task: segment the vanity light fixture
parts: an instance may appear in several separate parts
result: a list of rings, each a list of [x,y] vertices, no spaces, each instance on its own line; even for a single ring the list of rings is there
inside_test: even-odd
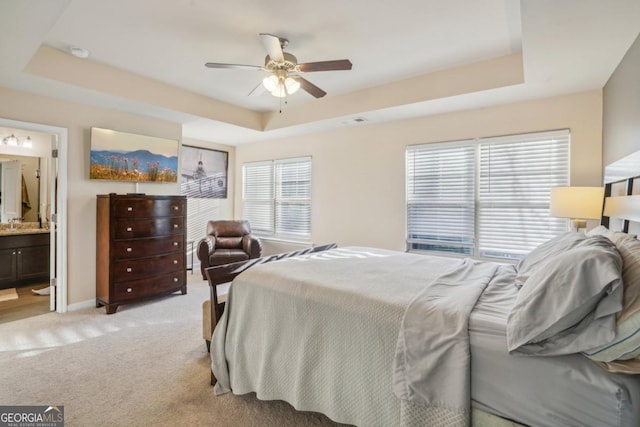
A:
[[[3,140],[3,144],[10,146],[18,146],[18,141],[17,136],[16,138],[14,134],[11,134],[11,135],[4,138]]]
[[[12,133],[11,135],[7,136],[2,139],[2,143],[7,146],[16,147],[33,148],[33,142],[29,136],[21,139],[17,137]]]

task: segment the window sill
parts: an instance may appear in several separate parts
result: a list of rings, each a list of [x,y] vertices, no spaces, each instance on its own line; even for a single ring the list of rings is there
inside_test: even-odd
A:
[[[312,247],[314,245],[312,241],[306,240],[300,240],[283,238],[279,237],[263,236],[257,235],[257,236],[260,240],[281,243],[287,243],[292,244],[307,245]]]

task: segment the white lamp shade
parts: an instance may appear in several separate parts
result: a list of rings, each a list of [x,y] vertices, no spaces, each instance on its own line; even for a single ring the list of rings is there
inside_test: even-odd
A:
[[[282,72],[283,73],[274,74],[267,77],[263,79],[263,85],[274,97],[282,98],[294,93],[299,89],[301,85],[296,79],[286,76],[286,73]]]
[[[280,98],[284,98],[286,95],[286,93],[284,85],[280,85],[282,84],[279,85],[271,91],[271,94],[276,97]]]
[[[292,94],[296,92],[301,87],[300,83],[296,80],[290,77],[287,77],[284,82],[287,90],[288,94]]]
[[[263,86],[270,92],[277,88],[279,84],[279,80],[277,76],[273,75],[272,75],[263,79]]]
[[[580,219],[600,219],[602,212],[604,189],[603,187],[556,187],[551,189],[550,206],[550,215],[556,217]]]

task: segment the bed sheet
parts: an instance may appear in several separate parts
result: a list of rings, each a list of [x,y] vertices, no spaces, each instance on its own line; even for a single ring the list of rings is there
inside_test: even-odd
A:
[[[556,427],[565,426],[623,426],[636,427],[640,425],[640,376],[608,373],[591,360],[579,354],[551,357],[515,356],[508,354],[506,340],[506,322],[509,311],[517,295],[517,289],[506,281],[497,281],[490,284],[478,301],[470,318],[472,407],[528,425]]]

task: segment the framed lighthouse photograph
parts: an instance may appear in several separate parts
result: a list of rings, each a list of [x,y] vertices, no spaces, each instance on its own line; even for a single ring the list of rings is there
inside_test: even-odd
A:
[[[191,146],[182,145],[181,152],[181,194],[191,198],[227,198],[228,152]]]

